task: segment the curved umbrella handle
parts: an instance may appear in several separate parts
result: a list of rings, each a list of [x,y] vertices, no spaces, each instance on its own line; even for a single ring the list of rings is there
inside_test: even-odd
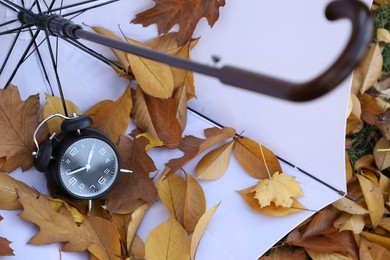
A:
[[[220,69],[218,76],[221,81],[227,84],[238,86],[241,88],[292,101],[306,101],[314,99],[327,93],[333,89],[349,75],[357,64],[363,57],[366,52],[369,43],[372,36],[373,26],[373,21],[366,6],[361,1],[345,0],[338,0],[329,4],[326,10],[326,17],[330,20],[334,20],[342,18],[347,18],[351,20],[352,24],[352,32],[348,43],[340,56],[327,70],[317,77],[307,82],[299,84],[285,81],[229,66],[226,66]]]
[[[349,75],[365,53],[370,42],[373,29],[373,21],[368,9],[362,2],[355,0],[336,0],[328,5],[326,11],[326,15],[329,20],[336,20],[342,18],[348,18],[352,23],[352,31],[351,36],[347,45],[342,53],[332,66],[319,76],[312,80],[300,84],[282,80],[231,66],[225,66],[221,68],[212,67],[181,58],[131,44],[84,30],[81,26],[74,23],[58,15],[46,15],[45,13],[35,14],[28,10],[22,10],[19,15],[19,18],[23,24],[31,25],[35,25],[39,28],[47,31],[52,35],[64,38],[83,39],[104,45],[127,52],[184,69],[196,72],[218,78],[221,82],[244,89],[291,101],[306,101],[314,99],[323,95],[335,88],[342,81]]]

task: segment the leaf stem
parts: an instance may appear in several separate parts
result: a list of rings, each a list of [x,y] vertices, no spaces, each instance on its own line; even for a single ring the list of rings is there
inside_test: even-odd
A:
[[[259,142],[260,151],[262,156],[262,160],[263,159],[266,170],[270,179],[272,179],[272,177],[267,164],[264,153],[262,148],[262,144]]]

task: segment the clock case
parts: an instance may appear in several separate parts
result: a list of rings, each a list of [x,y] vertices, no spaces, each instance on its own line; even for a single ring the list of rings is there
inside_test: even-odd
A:
[[[105,194],[113,188],[119,176],[120,170],[120,159],[118,151],[112,141],[103,133],[93,128],[89,128],[92,124],[92,120],[90,117],[83,115],[77,116],[70,118],[57,113],[43,120],[34,133],[34,141],[38,147],[37,152],[33,152],[34,158],[34,167],[38,170],[45,173],[45,175],[49,183],[57,194],[78,199],[95,199]],[[60,175],[60,159],[64,154],[68,147],[77,141],[85,138],[94,138],[99,139],[109,144],[113,150],[116,156],[118,165],[114,178],[114,180],[109,188],[102,192],[93,196],[80,196],[67,190],[61,180]],[[65,119],[61,125],[61,132],[57,136],[53,135],[47,140],[37,145],[36,135],[43,124],[52,118],[57,116]]]

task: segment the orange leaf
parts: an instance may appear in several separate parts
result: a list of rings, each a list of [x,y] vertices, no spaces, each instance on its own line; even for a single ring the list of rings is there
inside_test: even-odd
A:
[[[141,24],[144,26],[148,26],[154,23],[157,24],[159,35],[166,33],[176,24],[179,24],[179,33],[177,37],[178,44],[181,45],[190,40],[198,22],[202,17],[206,17],[210,26],[213,26],[219,17],[219,7],[224,6],[225,4],[225,0],[195,0],[189,1],[167,0],[163,1],[157,0],[153,0],[156,3],[154,7],[138,14],[131,22],[137,24]]]
[[[282,172],[280,164],[278,160],[272,151],[263,146],[261,146],[264,155],[265,161],[263,160],[263,156],[260,148],[260,144],[248,138],[244,137],[245,138],[236,138],[236,141],[234,145],[234,153],[237,159],[241,165],[251,176],[255,178],[262,179],[269,178],[269,172],[272,176],[275,172]],[[269,170],[268,174],[267,166]]]
[[[17,87],[10,85],[5,89],[0,89],[0,158],[5,158],[5,162],[2,167],[1,171],[11,172],[20,166],[24,172],[33,166],[33,159],[32,152],[36,149],[33,140],[33,134],[38,124],[36,118],[40,107],[38,94],[31,96],[25,101],[21,100]],[[45,127],[39,133],[39,139],[40,139],[47,134]]]
[[[194,230],[201,216],[205,213],[206,207],[206,200],[204,192],[202,188],[196,180],[190,175],[186,173],[186,185],[184,211],[184,226],[188,233],[192,233]]]
[[[12,247],[11,249],[9,245],[12,242],[7,239],[2,237],[0,237],[0,256],[9,256],[14,255],[13,252]],[[3,219],[1,215],[0,217],[0,222]]]
[[[129,120],[130,114],[132,107],[132,100],[130,88],[128,86],[125,90],[121,97],[118,98],[115,102],[111,102],[103,101],[104,106],[97,111],[96,107],[100,105],[97,104],[90,109],[95,113],[91,115],[91,111],[87,111],[86,114],[91,116],[93,121],[92,127],[96,128],[104,133],[115,143],[118,141],[120,136],[124,134],[128,127]]]

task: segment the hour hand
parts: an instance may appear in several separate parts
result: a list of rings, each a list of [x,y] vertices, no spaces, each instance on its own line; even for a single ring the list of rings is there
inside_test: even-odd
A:
[[[90,163],[93,155],[94,153],[94,148],[92,148],[89,153],[86,166],[85,167],[87,171],[88,173],[88,171],[91,167]]]
[[[75,170],[68,172],[64,173],[67,175],[71,175],[84,170],[88,168],[85,166],[80,168],[79,168]]]

